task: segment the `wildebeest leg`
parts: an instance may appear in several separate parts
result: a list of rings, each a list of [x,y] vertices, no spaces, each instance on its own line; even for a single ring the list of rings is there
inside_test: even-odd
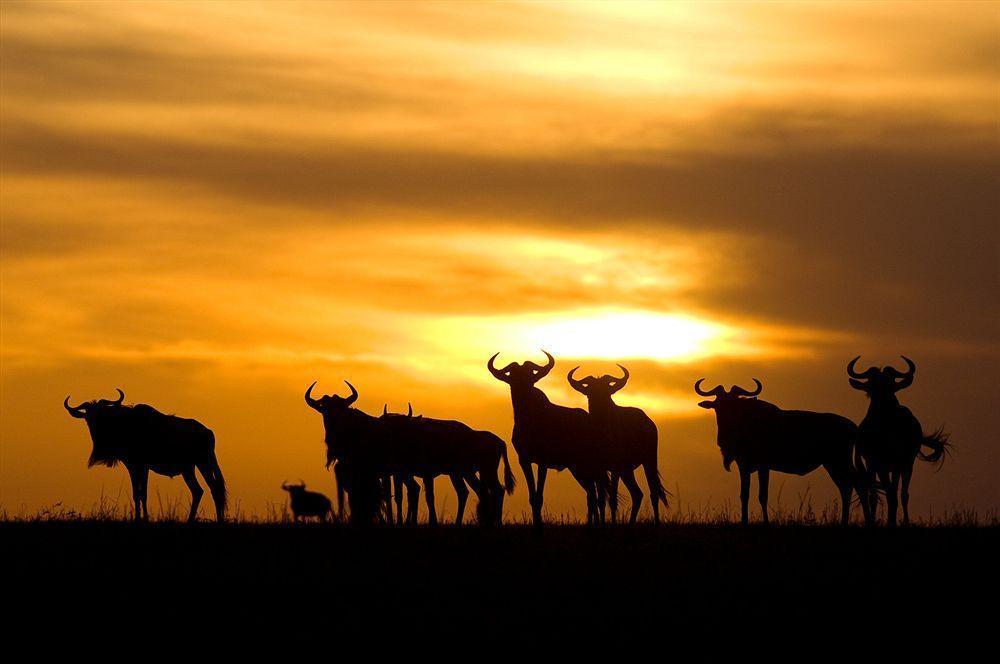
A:
[[[620,477],[618,473],[612,473],[611,478],[608,498],[609,502],[610,519],[612,524],[617,523],[618,496]]]
[[[381,485],[382,487],[382,503],[384,506],[386,524],[393,525],[392,494],[392,474],[386,474],[382,479]]]
[[[889,482],[886,488],[886,493],[888,517],[888,525],[891,527],[897,525],[898,490],[900,482],[900,473],[897,471],[892,471],[888,473]]]
[[[542,521],[542,513],[544,501],[544,487],[547,474],[547,467],[538,463],[537,482],[535,493],[535,499],[534,512],[536,524],[541,525]]]
[[[750,484],[752,472],[750,469],[739,466],[740,482],[741,518],[741,523],[746,526],[749,521],[748,506],[750,490]]]
[[[221,523],[225,520],[226,494],[226,489],[225,482],[220,469],[218,463],[213,454],[211,458],[206,461],[196,465],[202,476],[209,488],[216,510],[217,521]]]
[[[454,473],[450,477],[458,498],[456,521],[456,525],[461,525],[463,521],[464,513],[469,493],[469,491],[462,476]]]
[[[596,525],[598,519],[597,508],[597,497],[596,484],[593,482],[587,482],[585,489],[586,493],[587,507],[588,514],[587,519],[588,525]]]
[[[879,470],[877,474],[881,486],[885,494],[886,502],[886,513],[887,525],[891,526],[895,526],[897,499],[896,492],[893,490],[890,471],[884,470]]]
[[[393,482],[394,498],[396,509],[396,520],[399,525],[403,525],[403,477],[400,473],[393,476]]]
[[[416,525],[418,516],[420,488],[419,484],[412,476],[405,479],[407,491],[407,516],[406,523],[409,525]]]
[[[657,469],[655,455],[651,460],[643,464],[643,468],[649,491],[654,523],[659,524],[660,520],[659,510],[661,501],[665,503],[661,479]]]
[[[344,515],[344,510],[346,483],[345,473],[341,462],[337,462],[333,470],[334,478],[336,486],[338,512],[338,516],[342,519]]]
[[[138,522],[143,519],[142,497],[143,497],[144,486],[148,477],[148,470],[144,469],[127,467],[132,487],[132,492],[134,507],[134,521]]]
[[[437,525],[437,521],[434,492],[434,477],[426,474],[423,479],[425,494],[425,501],[428,511],[428,524],[432,526]]]
[[[909,486],[913,471],[912,466],[901,472],[902,473],[901,499],[903,515],[903,525],[909,525],[908,503],[909,499]]]
[[[630,494],[631,504],[630,511],[629,524],[635,524],[638,514],[640,510],[643,498],[643,493],[634,475],[634,471],[626,471],[621,476],[622,481]]]
[[[520,463],[525,479],[528,492],[529,504],[531,506],[533,518],[535,525],[541,525],[540,515],[535,507],[536,501],[536,488],[533,469],[530,462],[521,460]]]
[[[855,484],[859,484],[858,492],[861,498],[864,511],[867,515],[866,503],[867,497],[862,495],[863,490],[860,486],[856,469],[848,461],[841,465],[824,465],[831,478],[837,487],[841,497],[841,525],[845,526],[849,524],[850,509],[852,494]]]
[[[194,522],[196,519],[198,507],[204,491],[199,484],[193,467],[183,471],[182,476],[192,495],[192,499],[188,522]]]
[[[769,524],[768,506],[769,468],[762,467],[758,469],[758,477],[759,501],[762,511],[763,524]]]

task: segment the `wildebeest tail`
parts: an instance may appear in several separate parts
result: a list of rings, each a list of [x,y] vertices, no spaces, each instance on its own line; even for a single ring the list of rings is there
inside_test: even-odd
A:
[[[657,497],[663,504],[665,508],[669,508],[668,497],[670,494],[665,488],[662,482],[662,476],[658,469],[656,475],[656,485]]]
[[[668,499],[669,493],[665,488],[662,482],[662,476],[654,461],[644,465],[644,470],[651,494],[650,499],[662,502],[665,508],[669,508]]]
[[[210,491],[215,502],[220,511],[224,513],[227,504],[228,492],[225,480],[220,467],[214,450],[215,444],[214,432],[209,431],[208,434],[210,438],[211,442],[207,459],[199,467],[206,482],[209,486]]]
[[[513,494],[516,485],[516,481],[511,469],[508,458],[506,442],[500,441],[499,443],[504,469],[504,486],[505,492],[509,495]]]
[[[922,449],[919,453],[919,456],[922,460],[939,464],[943,463],[944,457],[948,454],[951,447],[949,440],[949,434],[944,432],[943,427],[939,427],[933,434],[924,437],[922,441],[922,446],[930,448],[931,452],[925,453]]]

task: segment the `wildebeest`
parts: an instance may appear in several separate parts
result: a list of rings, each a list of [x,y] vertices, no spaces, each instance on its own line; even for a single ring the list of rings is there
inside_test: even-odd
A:
[[[783,410],[772,404],[756,398],[762,391],[762,383],[755,378],[756,389],[752,392],[735,385],[728,392],[720,385],[707,391],[700,388],[704,379],[699,379],[694,387],[697,394],[716,398],[700,402],[698,406],[715,410],[718,430],[717,440],[723,456],[723,466],[728,472],[734,460],[737,464],[740,476],[741,519],[744,524],[748,523],[748,504],[752,472],[758,472],[760,502],[764,523],[768,521],[767,503],[769,474],[771,470],[799,475],[804,475],[823,465],[841,493],[842,525],[848,522],[852,493],[857,485],[867,517],[867,502],[863,487],[859,485],[852,457],[858,434],[857,426],[849,419],[834,414]]]
[[[475,430],[461,422],[420,416],[414,417],[411,407],[407,415],[389,413],[386,407],[381,418],[387,428],[383,432],[390,443],[386,452],[395,457],[394,467],[417,476],[423,480],[430,524],[437,522],[434,500],[434,477],[446,474],[451,480],[458,498],[456,523],[461,525],[470,487],[479,497],[479,522],[486,524],[500,523],[505,493],[513,493],[515,482],[511,472],[504,441],[491,432]],[[504,468],[504,481],[502,486],[498,477],[498,468],[502,460]]]
[[[301,479],[299,485],[291,485],[282,482],[282,489],[289,493],[290,499],[290,505],[293,515],[293,519],[296,523],[300,518],[316,517],[324,522],[332,512],[332,504],[329,498],[320,493],[306,490],[306,485]]]
[[[908,358],[902,356],[908,367],[907,372],[901,372],[890,366],[856,371],[859,356],[849,362],[847,369],[851,386],[866,393],[870,400],[867,412],[859,428],[859,451],[868,473],[875,473],[886,495],[889,526],[896,525],[897,491],[901,490],[904,524],[908,524],[909,487],[916,458],[931,462],[941,462],[950,446],[947,434],[940,427],[933,435],[925,436],[919,422],[909,409],[899,403],[896,393],[912,384],[917,366]],[[922,447],[930,448],[930,453],[923,453]],[[873,500],[878,498],[873,492]]]
[[[667,504],[666,495],[657,466],[658,433],[655,423],[639,408],[618,406],[611,397],[626,385],[630,376],[627,368],[618,364],[624,375],[619,378],[607,374],[600,377],[590,376],[580,379],[573,378],[578,366],[567,374],[568,383],[576,390],[587,396],[589,413],[604,441],[611,464],[611,517],[615,521],[617,508],[617,486],[619,476],[630,492],[631,498],[630,522],[635,523],[641,505],[643,494],[634,476],[634,470],[642,465],[650,493],[654,522],[659,522],[659,503]]]
[[[588,522],[597,522],[599,493],[607,489],[607,462],[602,457],[598,439],[591,419],[585,410],[553,404],[535,384],[546,376],[555,365],[555,357],[543,350],[548,360],[544,367],[528,360],[520,364],[512,362],[501,369],[495,367],[494,362],[499,353],[493,354],[486,366],[495,378],[508,384],[510,388],[514,419],[512,443],[518,454],[520,464],[525,476],[534,523],[541,526],[545,482],[548,469],[561,470],[568,468],[587,494]],[[537,483],[531,465],[537,464]]]
[[[115,401],[103,399],[86,402],[74,407],[69,404],[69,395],[64,401],[64,407],[72,416],[86,421],[94,445],[88,466],[100,464],[112,467],[120,462],[126,467],[131,480],[136,520],[148,519],[147,488],[149,471],[171,477],[182,476],[193,496],[188,521],[194,521],[203,491],[196,478],[195,467],[199,470],[209,487],[215,504],[218,522],[225,521],[226,485],[215,454],[215,438],[212,431],[197,421],[161,413],[146,404],[124,405],[124,391],[117,389],[119,397]]]
[[[383,500],[383,481],[384,469],[380,467],[379,458],[382,428],[377,418],[352,407],[358,397],[358,392],[351,383],[344,380],[351,391],[351,396],[325,395],[317,399],[312,397],[313,382],[305,392],[305,402],[323,416],[328,466],[334,463],[338,485],[346,489],[352,524],[372,523],[380,513]]]
[[[503,501],[496,469],[505,449],[497,447],[498,438],[487,432],[477,432],[460,423],[384,413],[384,418],[371,416],[351,407],[359,395],[350,382],[351,396],[326,395],[318,399],[312,397],[313,383],[305,393],[306,403],[323,415],[329,459],[343,465],[352,523],[375,520],[384,504],[388,509],[388,480],[395,479],[398,500],[401,483],[406,485],[409,496],[410,523],[415,521],[418,489],[412,477],[424,478],[431,523],[435,522],[433,478],[440,474],[455,475],[460,499],[464,506],[463,493],[468,496],[464,480],[477,472],[480,479],[474,480],[481,496],[488,495],[490,500],[481,500],[481,506]],[[500,514],[491,512],[490,519],[498,519]]]

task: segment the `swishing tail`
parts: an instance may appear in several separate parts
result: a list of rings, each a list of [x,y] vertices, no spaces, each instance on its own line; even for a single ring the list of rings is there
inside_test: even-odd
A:
[[[665,488],[662,482],[662,478],[661,474],[654,464],[644,465],[644,469],[651,494],[650,499],[662,502],[665,508],[670,508],[667,499],[670,494]]]
[[[939,427],[932,435],[925,436],[921,442],[922,446],[930,448],[931,452],[925,453],[922,449],[918,454],[921,460],[939,464],[943,464],[945,456],[947,456],[952,445],[949,441],[949,434],[944,432],[943,427]]]
[[[504,486],[505,492],[509,495],[513,494],[516,485],[516,481],[511,469],[508,458],[506,444],[501,440],[499,444],[504,468]]]

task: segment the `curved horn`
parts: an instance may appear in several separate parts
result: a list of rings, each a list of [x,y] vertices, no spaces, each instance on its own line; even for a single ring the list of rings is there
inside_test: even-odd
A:
[[[317,411],[321,410],[320,406],[319,401],[311,397],[311,393],[317,381],[314,381],[307,389],[305,393],[305,400],[308,405]]]
[[[857,372],[856,365],[861,356],[859,355],[852,360],[848,365],[847,370],[849,377],[857,379],[868,379],[872,377],[877,370],[873,367],[861,372]]]
[[[408,402],[408,412],[407,417],[412,419],[413,415],[413,411],[412,406],[410,402]]]
[[[616,365],[623,371],[623,376],[617,380],[618,384],[614,389],[612,393],[614,393],[624,388],[628,381],[630,376],[629,372],[621,363]]]
[[[547,375],[552,369],[555,365],[555,360],[553,356],[545,350],[541,349],[548,359],[548,363],[540,370],[539,378],[543,377]]]
[[[570,371],[567,375],[567,379],[572,388],[577,391],[586,394],[582,385],[583,381],[574,378],[574,373],[579,369],[579,365]]]
[[[117,400],[110,405],[120,406],[124,400],[125,396],[124,392],[119,388],[115,388],[119,396]]]
[[[64,401],[64,407],[73,417],[77,418],[81,418],[85,417],[85,409],[81,403],[79,406],[74,407],[69,405],[69,397],[68,395]]]
[[[383,409],[382,417],[383,416],[387,416],[388,414],[387,407],[387,403],[385,403]]]
[[[346,380],[344,381],[351,390],[351,396],[346,398],[346,405],[350,406],[352,404],[356,401],[359,395],[358,392],[351,383]]]
[[[901,356],[903,360],[907,363],[908,368],[905,373],[901,372],[892,368],[895,375],[895,390],[901,390],[911,385],[915,376],[916,366],[914,362],[905,356]]]
[[[758,379],[754,378],[752,379],[756,385],[756,389],[752,392],[748,391],[742,387],[734,385],[729,391],[728,394],[740,397],[754,397],[758,395],[762,392],[762,384]]]
[[[723,395],[725,391],[722,385],[718,385],[710,390],[706,391],[701,388],[701,385],[706,378],[702,378],[695,382],[694,388],[697,394],[701,396],[713,396],[718,397]]]
[[[487,364],[487,367],[493,376],[499,380],[504,382],[508,382],[508,380],[501,370],[497,369],[494,365],[494,361],[499,354],[499,352],[493,355],[489,360]]]

